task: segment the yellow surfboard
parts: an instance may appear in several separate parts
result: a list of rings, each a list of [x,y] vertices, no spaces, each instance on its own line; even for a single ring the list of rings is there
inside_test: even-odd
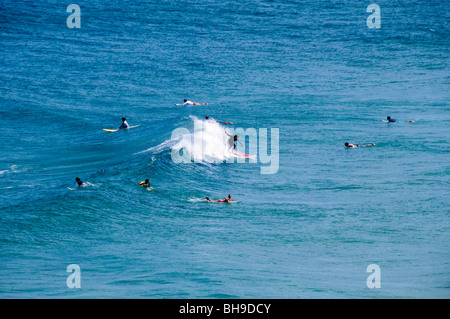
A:
[[[115,130],[107,129],[103,129],[104,131],[109,132],[115,132],[121,130],[119,129],[113,129]],[[141,125],[136,125],[134,126],[130,126],[127,128],[126,129],[134,128],[139,126]]]
[[[140,186],[145,188],[149,190],[154,190],[154,188],[150,186],[148,186],[142,185],[146,182],[142,181],[140,182],[139,183]]]

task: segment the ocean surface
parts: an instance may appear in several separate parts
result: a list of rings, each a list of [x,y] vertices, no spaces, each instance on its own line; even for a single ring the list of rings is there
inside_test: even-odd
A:
[[[67,6],[72,2],[1,0],[0,5],[0,229],[0,298],[445,298],[450,298],[450,144],[449,1],[340,1],[230,0],[148,1],[73,1],[81,7],[81,28],[69,28]],[[242,131],[236,151],[257,156],[251,159],[236,158],[228,149],[226,133]],[[366,7],[375,2],[381,9],[381,28],[368,28]],[[78,264],[81,288],[68,288],[68,265]],[[378,264],[380,288],[370,288],[368,266]],[[137,128],[110,133],[101,130],[119,128],[122,117]],[[235,203],[209,203],[203,197],[224,198],[230,193]],[[344,142],[356,144],[376,143],[371,147],[345,149]],[[184,98],[209,105],[180,106]],[[415,123],[386,123],[386,116]],[[230,126],[204,119],[207,114],[218,121],[234,123]],[[137,185],[148,178],[154,190]],[[86,186],[78,189],[75,178],[79,176]]]

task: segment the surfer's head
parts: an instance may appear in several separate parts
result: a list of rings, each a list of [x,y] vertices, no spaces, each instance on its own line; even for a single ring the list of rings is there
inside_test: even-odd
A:
[[[122,121],[126,121],[126,118],[124,117],[122,117]]]
[[[207,116],[204,118],[209,119],[209,115],[205,115]]]
[[[145,182],[147,185],[149,183],[149,179],[146,179]]]
[[[80,179],[79,177],[76,177],[76,180],[77,182],[81,180]]]
[[[184,99],[184,102],[187,102],[187,99]]]
[[[392,118],[389,116],[387,116],[387,120],[390,120]]]
[[[235,141],[237,141],[239,137],[239,135],[235,135],[234,138]]]
[[[229,198],[231,201],[232,195],[230,193],[228,196],[228,200]]]
[[[347,142],[345,142],[345,146],[349,147],[347,146],[349,146],[349,143]]]

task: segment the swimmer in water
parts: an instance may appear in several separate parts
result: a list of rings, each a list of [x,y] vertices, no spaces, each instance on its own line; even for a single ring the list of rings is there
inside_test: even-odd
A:
[[[375,146],[375,144],[373,143],[367,144],[365,145],[351,144],[347,142],[345,142],[345,146],[348,148],[366,147],[369,146]]]
[[[210,202],[232,202],[232,196],[230,193],[227,198],[224,199],[212,200],[208,197],[205,197],[206,200]]]
[[[389,122],[393,122],[400,123],[404,122],[405,123],[413,123],[415,122],[411,120],[405,121],[399,121],[395,119],[393,119],[389,116],[387,116],[388,123]]]
[[[85,185],[78,176],[77,178],[76,176],[76,181],[78,185],[78,187],[84,187]]]
[[[230,125],[234,124],[231,122],[221,122],[214,119],[210,117],[208,116],[210,115],[206,115],[206,120],[211,120],[219,123],[221,124]]]
[[[139,182],[139,185],[143,187],[147,187],[146,188],[150,187],[149,179],[146,179],[145,182]]]

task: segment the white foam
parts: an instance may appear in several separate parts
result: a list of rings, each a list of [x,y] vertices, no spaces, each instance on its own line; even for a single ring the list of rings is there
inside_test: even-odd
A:
[[[0,171],[0,175],[3,175],[9,173],[15,173],[20,172],[17,169],[17,165],[11,165],[10,168],[11,169],[5,170]]]
[[[175,140],[169,139],[156,146],[151,147],[143,151],[138,152],[133,154],[134,155],[148,152],[152,151],[153,152],[158,152],[168,149],[172,146],[178,141],[181,139],[173,139]]]
[[[218,123],[212,120],[201,120],[194,116],[190,116],[194,122],[194,130],[189,134],[185,134],[178,139],[179,141],[172,147],[172,151],[178,152],[181,150],[188,153],[192,161],[205,163],[221,163],[234,156],[231,151],[230,147],[228,143],[229,136],[225,134],[224,128]]]

